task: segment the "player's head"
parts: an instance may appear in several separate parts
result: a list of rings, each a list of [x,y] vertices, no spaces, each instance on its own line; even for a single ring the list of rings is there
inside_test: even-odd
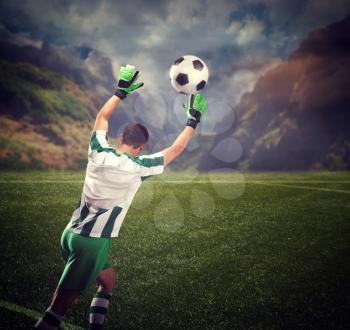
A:
[[[137,123],[129,123],[124,129],[121,135],[121,143],[129,146],[132,147],[132,151],[130,155],[135,156],[140,153],[141,150],[143,149],[147,142],[149,138],[149,134],[147,128],[141,124]]]

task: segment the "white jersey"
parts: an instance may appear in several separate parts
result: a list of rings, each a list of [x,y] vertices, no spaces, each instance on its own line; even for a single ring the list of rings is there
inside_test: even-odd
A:
[[[137,191],[145,179],[153,175],[160,174],[164,171],[164,157],[161,152],[137,157],[133,157],[126,153],[122,154],[118,154],[115,149],[110,146],[106,131],[98,130],[92,133],[90,141],[88,156],[88,162],[82,195],[78,204],[67,227],[74,232],[85,236],[96,237],[117,237],[121,226],[131,203]]]

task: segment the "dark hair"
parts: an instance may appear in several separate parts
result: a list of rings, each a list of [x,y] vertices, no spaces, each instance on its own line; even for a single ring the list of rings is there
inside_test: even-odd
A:
[[[123,144],[124,144],[137,148],[148,141],[149,137],[149,134],[147,128],[141,124],[137,123],[131,123],[127,125],[123,131],[121,139]]]

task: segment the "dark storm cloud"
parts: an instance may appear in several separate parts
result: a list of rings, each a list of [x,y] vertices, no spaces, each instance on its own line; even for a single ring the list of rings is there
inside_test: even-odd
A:
[[[133,1],[52,1],[34,0],[24,2],[20,1],[2,2],[0,19],[12,31],[21,31],[32,32],[34,37],[54,39],[59,34],[56,30],[61,30],[63,35],[69,31],[70,36],[66,35],[67,41],[75,34],[84,36],[84,27],[74,24],[74,20],[78,17],[92,21],[91,30],[101,30],[109,37],[114,34],[117,38],[119,34],[132,35],[131,31],[135,30],[140,33],[145,32],[144,28],[158,20],[159,24],[169,24],[169,17],[175,16],[175,20],[170,23],[176,34],[177,27],[180,34],[183,27],[192,28],[181,23],[192,18],[196,21],[202,21],[202,28],[206,26],[212,28],[215,24],[217,29],[225,29],[228,20],[243,20],[248,15],[266,23],[266,31],[271,32],[275,29],[295,31],[304,27],[300,25],[300,19],[304,22],[321,20],[325,21],[327,15],[332,19],[339,15],[341,9],[349,9],[346,1],[339,0],[331,2],[322,0],[315,1],[307,0],[284,1],[270,0],[256,1],[252,0],[243,2],[237,1],[218,1],[214,2],[206,1],[143,1],[139,0]],[[303,17],[306,11],[314,10],[314,15],[307,17]],[[98,14],[103,10],[108,14],[103,17]],[[95,21],[90,19],[96,15],[101,18]],[[112,26],[120,28],[114,30]],[[111,28],[110,33],[107,28]]]
[[[300,40],[315,23],[327,24],[334,19],[338,19],[348,11],[350,7],[347,1],[339,0],[331,2],[323,0],[306,0],[284,1],[271,0],[225,1],[205,1],[201,0],[181,1],[137,1],[53,1],[33,0],[31,1],[14,1],[1,3],[0,20],[12,32],[27,32],[34,38],[48,41],[61,45],[77,45],[83,43],[105,48],[110,53],[112,49],[119,53],[129,53],[142,51],[151,52],[150,48],[157,51],[170,52],[176,49],[187,49],[191,51],[204,51],[204,47],[210,50],[235,44],[237,36],[228,29],[231,22],[243,22],[249,19],[261,23],[262,33],[255,38],[255,43],[268,37],[269,44],[260,45],[257,50],[272,48],[279,53],[274,55],[281,55],[284,47],[290,48],[294,46],[290,39]],[[239,40],[244,42],[244,26]],[[247,39],[247,44],[253,39]]]
[[[114,35],[117,40],[120,35],[131,35],[133,30],[139,29],[144,22],[144,18],[149,12],[153,15],[163,16],[166,12],[166,2],[136,0],[131,2],[125,1],[50,1],[38,0],[22,2],[17,1],[7,2],[2,2],[0,6],[1,10],[0,15],[1,22],[12,32],[19,32],[24,31],[29,33],[35,38],[55,40],[64,41],[68,44],[75,37],[80,37],[87,38],[90,33],[95,33],[101,37],[105,36],[110,38]],[[84,19],[91,22],[91,26],[82,26],[78,24]],[[98,16],[101,11],[107,14],[103,16]],[[94,20],[94,15],[99,18]],[[119,29],[114,28],[118,25]]]
[[[286,59],[289,54],[307,34],[314,27],[328,24],[345,16],[350,10],[350,2],[343,0],[328,1],[322,0],[249,0],[245,1],[233,0],[146,1],[139,0],[131,1],[55,1],[34,0],[30,1],[9,1],[0,3],[1,36],[13,33],[39,41],[44,40],[56,45],[97,49],[107,54],[112,60],[116,69],[122,63],[130,62],[139,66],[143,71],[146,86],[158,85],[161,89],[169,68],[174,59],[181,55],[191,53],[203,57],[210,67],[212,80],[217,85],[209,84],[207,90],[212,87],[234,97],[230,102],[237,99],[244,89],[249,89],[272,59]]]
[[[230,130],[216,136],[214,146],[224,139],[231,137],[233,131],[235,136],[242,144],[245,151],[244,160],[246,169],[261,170],[303,170],[322,167],[330,169],[350,169],[349,147],[350,135],[350,114],[349,110],[350,100],[349,88],[350,82],[350,15],[348,18],[324,28],[315,30],[303,41],[298,49],[289,57],[288,61],[269,71],[258,80],[253,91],[245,95],[235,109],[239,126],[232,125]],[[226,163],[212,156],[212,152],[203,155],[200,168],[206,170],[227,167]],[[226,123],[228,118],[223,118]]]

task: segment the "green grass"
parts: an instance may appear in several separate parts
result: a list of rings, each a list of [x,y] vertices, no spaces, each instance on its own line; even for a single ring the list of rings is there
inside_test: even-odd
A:
[[[217,192],[224,188],[226,196],[238,186],[232,182],[234,175],[227,173],[210,176],[216,181],[210,182],[206,173],[193,178],[191,173],[177,173],[151,179],[142,186],[123,224],[119,238],[114,239],[110,259],[118,270],[119,279],[105,328],[133,329],[349,329],[350,273],[350,172],[334,173],[266,173],[244,174],[246,182],[244,193],[236,199],[222,199]],[[43,311],[49,301],[62,270],[59,243],[61,233],[67,222],[80,195],[84,173],[64,172],[29,172],[25,173],[3,172],[0,176],[1,253],[0,276],[1,329],[29,328],[35,321],[30,312],[21,313],[21,307],[37,313]],[[66,317],[67,322],[86,328],[90,301],[95,288],[91,288],[90,292],[79,298]],[[191,195],[196,188],[216,204],[214,212],[205,217],[197,217],[191,208]],[[184,219],[168,231],[153,218],[167,196],[175,197],[178,209],[163,207],[165,225],[181,216],[180,207],[184,212]],[[11,309],[14,304],[19,308]]]

